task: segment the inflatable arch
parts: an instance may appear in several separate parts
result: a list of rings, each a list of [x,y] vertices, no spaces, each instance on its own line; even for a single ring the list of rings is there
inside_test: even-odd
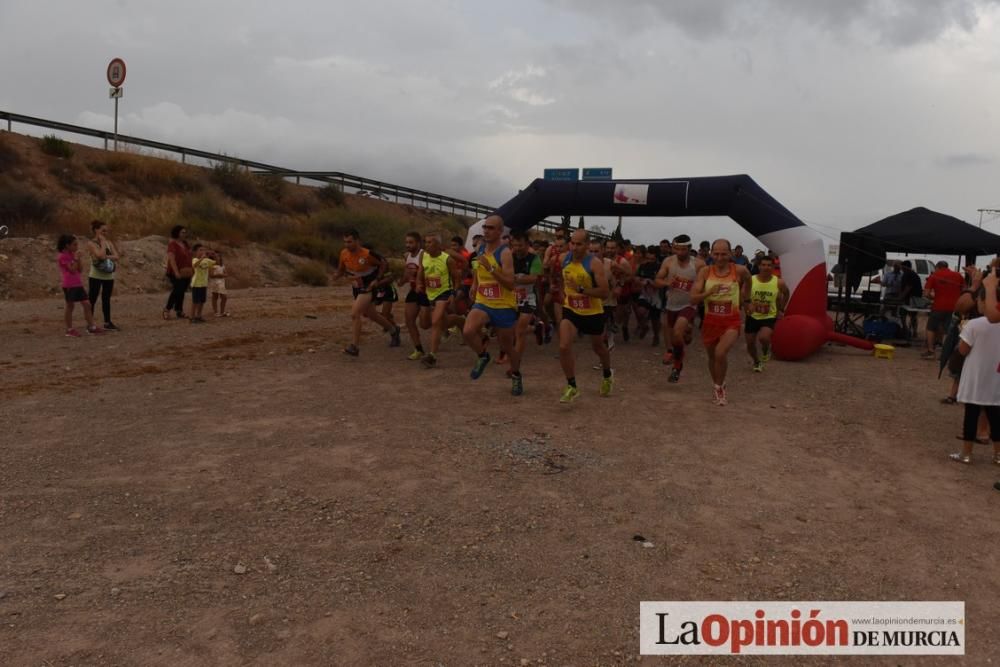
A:
[[[495,211],[511,230],[525,230],[550,215],[677,217],[682,216],[728,216],[780,256],[782,272],[791,294],[785,317],[777,323],[772,344],[775,357],[786,360],[801,360],[816,351],[829,339],[871,349],[870,343],[834,333],[832,322],[827,314],[827,274],[823,242],[819,234],[805,225],[745,174],[729,176],[644,180],[574,181],[535,180],[528,187]]]

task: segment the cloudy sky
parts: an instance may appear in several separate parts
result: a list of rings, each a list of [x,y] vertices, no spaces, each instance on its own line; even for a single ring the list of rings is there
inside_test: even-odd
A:
[[[122,132],[303,169],[338,170],[498,205],[549,167],[611,166],[618,178],[652,178],[747,173],[808,224],[831,236],[920,204],[977,223],[977,208],[1000,208],[1000,0],[629,0],[511,0],[493,3],[451,0],[258,1],[0,0],[0,109],[110,129],[113,115],[104,71],[111,56],[122,56],[129,64],[120,127]],[[701,238],[723,234],[746,240],[732,221],[626,221],[626,234],[646,242],[684,231]],[[1000,217],[987,216],[987,228],[1000,233]]]

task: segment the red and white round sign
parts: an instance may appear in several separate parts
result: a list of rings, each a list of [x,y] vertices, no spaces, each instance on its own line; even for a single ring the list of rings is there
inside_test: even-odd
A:
[[[109,62],[107,73],[107,79],[110,85],[117,88],[123,84],[126,76],[126,65],[123,59],[119,58],[115,58]]]

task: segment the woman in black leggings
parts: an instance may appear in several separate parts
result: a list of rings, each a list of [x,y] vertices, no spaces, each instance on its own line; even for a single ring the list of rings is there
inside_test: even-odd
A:
[[[172,286],[168,300],[163,312],[163,319],[169,319],[171,309],[176,313],[176,318],[186,319],[183,309],[184,296],[190,284],[193,273],[191,252],[186,240],[187,230],[183,225],[177,225],[171,231],[171,238],[167,250],[167,276]]]
[[[100,296],[104,320],[104,330],[109,331],[116,331],[120,329],[111,321],[111,298],[114,286],[114,274],[121,256],[114,244],[109,240],[110,226],[99,220],[93,220],[91,224],[93,239],[88,242],[88,250],[91,257],[91,264],[89,272],[89,301],[96,312],[97,297]]]

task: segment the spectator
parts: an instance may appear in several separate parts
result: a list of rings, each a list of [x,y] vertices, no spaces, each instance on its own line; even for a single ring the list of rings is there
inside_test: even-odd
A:
[[[707,241],[703,241],[699,243],[698,257],[707,265],[713,264],[713,260],[710,254],[710,243]]]
[[[965,414],[963,422],[963,448],[961,452],[949,455],[952,461],[970,465],[972,451],[976,438],[977,423],[980,412],[985,412],[990,426],[990,438],[993,443],[993,463],[1000,464],[1000,375],[997,371],[997,361],[1000,357],[1000,324],[991,323],[985,316],[969,321],[960,334],[959,353],[965,357],[957,396],[958,401],[965,404]],[[986,288],[981,288],[977,295],[977,307],[983,312],[986,308]],[[994,282],[992,300],[996,300],[995,280]]]
[[[91,262],[88,276],[89,282],[89,299],[92,311],[96,305],[97,299],[100,294],[104,321],[104,329],[108,331],[118,331],[119,329],[111,320],[111,300],[114,284],[114,273],[120,258],[120,254],[114,244],[109,240],[110,226],[99,220],[91,221],[91,227],[94,238],[88,242],[88,251],[91,257]]]
[[[78,240],[73,235],[63,235],[58,239],[57,248],[59,252],[58,263],[61,275],[61,286],[64,292],[65,304],[65,312],[66,336],[79,338],[81,334],[72,326],[72,317],[76,302],[82,304],[87,325],[87,331],[92,334],[103,334],[104,330],[94,324],[92,309],[88,296],[83,287],[81,272],[81,253]]]
[[[891,266],[891,270],[884,271],[882,276],[877,277],[870,282],[883,286],[883,301],[898,303],[900,299],[902,276],[902,264],[898,261],[894,261]]]
[[[171,229],[171,240],[168,245],[166,274],[171,283],[172,288],[163,312],[163,320],[169,319],[170,310],[174,310],[178,319],[186,318],[183,309],[184,296],[190,284],[193,273],[191,250],[186,240],[187,230],[183,225],[177,225]]]
[[[193,276],[190,282],[192,294],[192,316],[190,320],[191,324],[206,323],[202,316],[204,305],[207,300],[207,294],[210,270],[214,267],[216,262],[211,256],[207,248],[199,244],[195,244],[193,250],[195,257],[192,262]]]
[[[211,294],[212,308],[215,317],[229,317],[230,315],[226,307],[228,299],[226,284],[226,269],[224,263],[223,257],[221,253],[215,253],[216,265],[210,269],[209,280],[209,293]]]
[[[924,297],[932,300],[931,311],[928,315],[926,329],[926,349],[921,356],[926,359],[935,359],[935,343],[939,343],[949,324],[957,302],[965,284],[963,276],[959,273],[950,269],[948,263],[940,260],[936,265],[936,271],[928,277],[924,290]]]
[[[901,305],[916,308],[922,305],[919,301],[922,297],[922,286],[919,276],[912,268],[912,263],[908,260],[903,260],[901,264],[899,301]],[[911,309],[909,313],[908,324],[905,316],[901,317],[906,329],[906,337],[911,338],[917,334],[917,312]]]
[[[743,266],[748,266],[749,262],[748,258],[744,254],[744,248],[740,245],[738,245],[734,248],[732,256],[731,261],[735,264]]]

